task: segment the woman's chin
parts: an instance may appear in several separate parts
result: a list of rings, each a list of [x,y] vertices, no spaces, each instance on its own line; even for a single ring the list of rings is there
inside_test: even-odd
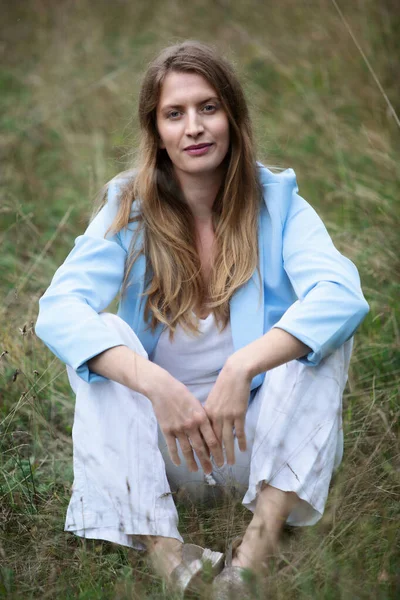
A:
[[[219,170],[223,161],[222,157],[220,161],[212,160],[204,160],[208,157],[196,157],[196,159],[191,162],[185,161],[184,164],[179,165],[178,169],[189,174],[196,175],[209,174]]]

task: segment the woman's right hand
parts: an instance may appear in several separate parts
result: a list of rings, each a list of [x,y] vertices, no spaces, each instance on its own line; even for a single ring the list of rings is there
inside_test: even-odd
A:
[[[217,465],[222,466],[224,462],[222,447],[214,433],[209,419],[202,405],[188,389],[185,385],[176,379],[166,371],[157,366],[154,376],[148,389],[147,395],[151,402],[158,422],[166,441],[171,460],[176,466],[181,464],[176,444],[178,440],[190,471],[197,471],[198,467],[194,457],[195,452],[205,473],[208,474],[212,472],[212,465],[210,459],[211,453]]]

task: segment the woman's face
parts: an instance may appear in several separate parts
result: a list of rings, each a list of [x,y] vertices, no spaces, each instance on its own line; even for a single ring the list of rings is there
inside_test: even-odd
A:
[[[156,113],[157,125],[160,138],[160,148],[165,149],[174,166],[177,175],[185,173],[194,175],[209,174],[216,170],[220,166],[228,151],[230,142],[228,117],[218,97],[216,90],[200,75],[193,73],[169,72],[165,78],[162,87]]]

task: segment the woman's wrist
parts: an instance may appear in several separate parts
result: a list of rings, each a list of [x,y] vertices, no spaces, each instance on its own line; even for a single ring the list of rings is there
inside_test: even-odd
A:
[[[145,358],[142,367],[137,376],[137,391],[148,398],[152,403],[154,398],[157,394],[157,390],[168,387],[168,380],[171,376],[166,370]]]
[[[291,334],[279,328],[274,327],[266,334],[242,348],[238,350],[228,359],[233,367],[240,370],[246,377],[251,379],[259,374],[270,370],[285,363],[303,356],[312,350],[312,349]]]
[[[227,360],[224,366],[225,371],[229,374],[230,373],[236,376],[238,375],[242,377],[246,380],[251,381],[252,379],[252,365],[248,358],[247,353],[243,352],[244,348],[233,353]]]
[[[145,357],[128,347],[123,345],[119,345],[106,350],[88,361],[88,366],[90,370],[125,386],[146,396],[151,400],[156,390],[163,386],[168,386],[168,378],[171,377],[168,372],[152,362]]]

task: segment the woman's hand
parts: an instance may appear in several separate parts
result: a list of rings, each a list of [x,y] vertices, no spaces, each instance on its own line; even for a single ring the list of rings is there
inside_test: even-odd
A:
[[[218,466],[222,466],[224,462],[222,447],[214,433],[209,419],[202,405],[184,385],[163,369],[158,367],[147,395],[152,403],[155,415],[165,438],[171,459],[175,465],[179,465],[180,461],[176,444],[177,439],[190,471],[199,471],[194,456],[195,452],[205,473],[209,474],[213,471],[209,455],[212,454]]]
[[[233,354],[226,362],[217,379],[204,405],[205,410],[211,422],[215,434],[220,442],[224,445],[228,464],[233,465],[235,461],[234,450],[234,429],[238,440],[240,451],[246,451],[245,419],[250,392],[251,378],[247,372]]]

